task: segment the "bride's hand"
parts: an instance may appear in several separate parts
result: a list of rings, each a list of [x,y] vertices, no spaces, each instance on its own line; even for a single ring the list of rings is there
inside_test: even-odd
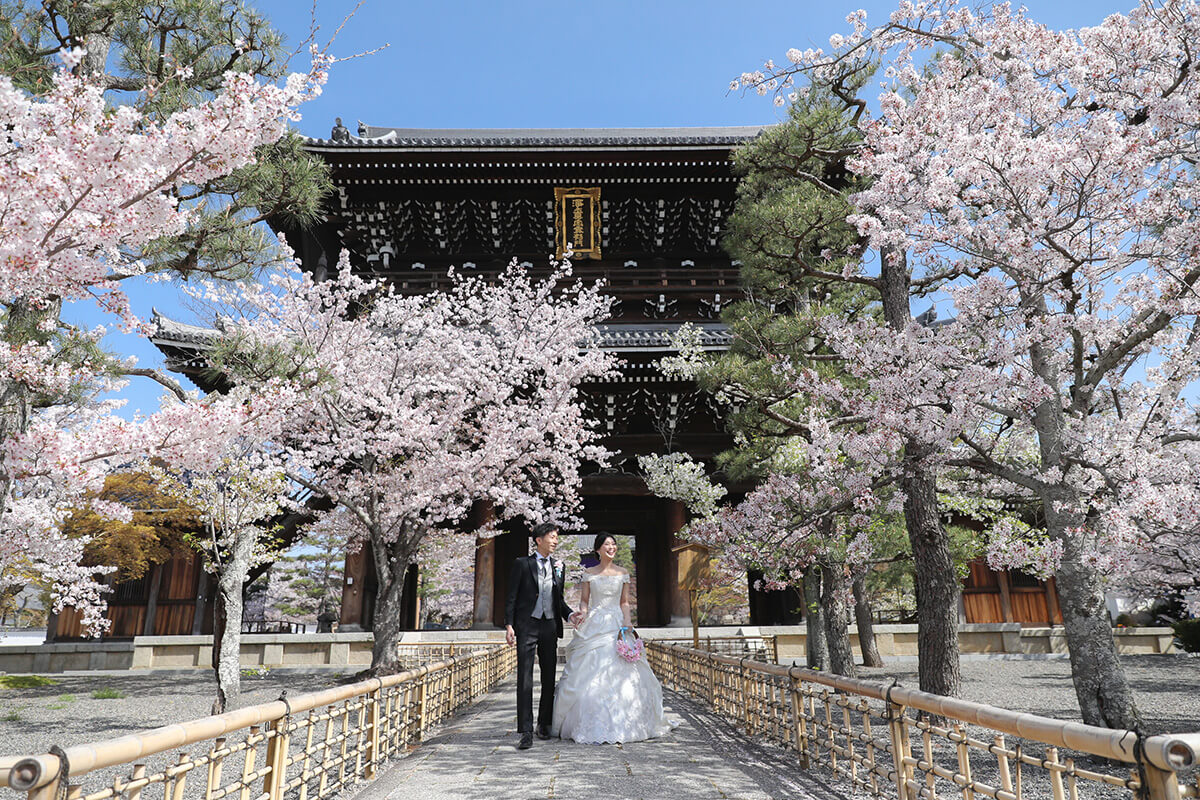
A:
[[[577,628],[581,624],[583,620],[585,615],[580,611],[574,611],[570,616],[569,620],[573,626]]]

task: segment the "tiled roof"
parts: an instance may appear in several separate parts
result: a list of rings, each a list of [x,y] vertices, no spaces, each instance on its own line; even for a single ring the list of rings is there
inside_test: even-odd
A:
[[[185,323],[174,320],[161,314],[157,309],[152,309],[152,321],[157,327],[155,334],[151,337],[151,341],[156,344],[177,345],[181,344],[209,346],[222,335],[220,330]]]
[[[599,326],[599,339],[601,348],[607,350],[672,351],[671,338],[680,326],[674,323],[644,324],[613,324]],[[732,335],[723,323],[692,323],[700,332],[701,347],[706,350],[714,350],[727,349],[732,342]]]
[[[734,146],[755,138],[766,126],[639,128],[540,128],[518,129],[440,129],[396,128],[360,125],[357,130],[361,135],[352,135],[345,141],[315,138],[308,138],[309,145],[327,147],[454,148],[458,149],[495,148],[703,146]]]
[[[611,323],[598,326],[598,342],[601,349],[615,351],[671,351],[671,337],[680,325],[676,323],[636,323],[630,324]],[[151,340],[155,345],[205,349],[221,336],[221,331],[175,321],[154,310],[153,321],[158,327]],[[692,323],[700,332],[701,348],[708,350],[728,349],[732,341],[732,335],[723,323]]]

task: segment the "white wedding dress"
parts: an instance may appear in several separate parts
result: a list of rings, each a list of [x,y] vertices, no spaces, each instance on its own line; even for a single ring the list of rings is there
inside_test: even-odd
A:
[[[623,621],[620,600],[622,589],[629,579],[629,575],[592,575],[585,573],[582,580],[590,583],[589,612],[567,647],[565,667],[556,689],[551,735],[589,744],[634,742],[661,736],[680,723],[664,717],[661,685],[644,658],[630,664],[616,653],[616,635]]]

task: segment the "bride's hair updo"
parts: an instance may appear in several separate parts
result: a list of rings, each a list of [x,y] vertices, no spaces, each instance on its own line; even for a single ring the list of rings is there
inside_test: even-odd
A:
[[[597,566],[600,562],[599,550],[604,544],[606,540],[611,539],[616,542],[616,535],[605,531],[601,531],[595,536],[592,550],[581,555],[581,565],[587,568]]]

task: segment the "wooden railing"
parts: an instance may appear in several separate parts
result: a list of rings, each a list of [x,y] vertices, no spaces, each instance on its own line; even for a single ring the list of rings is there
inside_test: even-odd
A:
[[[123,737],[32,756],[0,758],[0,785],[27,793],[29,800],[316,800],[336,795],[354,782],[373,778],[383,762],[420,744],[427,731],[486,693],[515,669],[515,649],[501,645],[459,649],[460,654],[393,675],[267,703]]]
[[[738,657],[746,657],[773,664],[778,661],[778,654],[776,637],[772,635],[767,636],[737,636],[719,637],[705,636],[699,638],[700,649],[709,652]],[[646,640],[661,643],[675,644],[686,646],[692,643],[692,637],[682,637],[656,638]]]
[[[1179,772],[1194,768],[1200,758],[1200,733],[1150,736],[1046,718],[904,688],[844,678],[801,668],[764,663],[650,640],[647,647],[649,662],[665,686],[691,694],[746,731],[796,752],[801,768],[824,768],[856,790],[899,800],[932,800],[960,793],[963,800],[1045,798],[1072,800],[1090,795],[1093,788],[1115,787],[1152,800],[1177,800],[1200,797],[1196,778],[1181,780]]]

